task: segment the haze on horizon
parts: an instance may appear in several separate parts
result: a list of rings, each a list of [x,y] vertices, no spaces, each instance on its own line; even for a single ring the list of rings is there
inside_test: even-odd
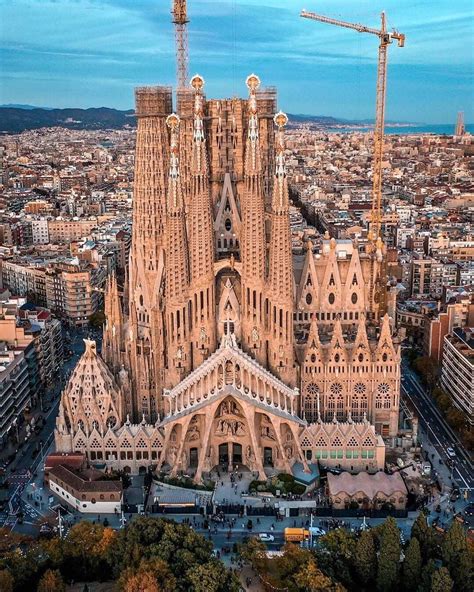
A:
[[[382,10],[386,10],[389,26],[407,34],[406,47],[398,48],[394,43],[389,51],[387,120],[454,123],[457,111],[464,110],[467,123],[474,122],[474,51],[469,43],[474,37],[474,12],[471,0],[459,0],[455,3],[444,0],[262,0],[189,0],[190,74],[198,72],[206,78],[208,96],[246,96],[245,77],[254,70],[265,84],[278,86],[280,106],[288,112],[335,116],[350,119],[372,118],[374,113],[377,48],[378,42],[375,37],[299,18],[299,12],[303,8],[344,20],[378,27]],[[0,0],[0,17],[4,25],[0,30],[0,104],[21,103],[49,107],[84,107],[105,106],[126,109],[133,107],[133,87],[151,84],[175,84],[174,34],[169,13],[172,0]]]

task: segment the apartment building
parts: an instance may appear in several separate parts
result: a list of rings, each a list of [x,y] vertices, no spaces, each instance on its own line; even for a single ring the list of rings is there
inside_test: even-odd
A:
[[[86,326],[91,315],[98,311],[103,300],[102,290],[105,283],[107,273],[105,268],[82,267],[76,262],[70,263],[64,262],[56,265],[46,270],[46,288],[48,308],[60,318],[64,319],[69,324],[77,327]]]
[[[441,384],[446,391],[452,398],[454,405],[464,413],[470,425],[474,425],[474,330],[468,328],[464,329],[458,328],[454,328],[451,334],[445,336],[444,341],[444,348],[441,379]]]
[[[31,397],[29,365],[24,351],[17,349],[11,348],[4,342],[0,342],[0,449],[6,446],[11,430],[17,429],[23,421],[23,416],[25,411],[31,404]]]
[[[424,327],[424,354],[430,357],[438,363],[442,361],[444,340],[445,336],[452,332],[454,328],[462,328],[468,326],[474,326],[474,292],[467,292],[463,291],[450,298],[449,302],[443,306],[443,310],[430,312],[425,316]]]
[[[87,218],[67,219],[59,218],[54,220],[50,220],[48,224],[49,237],[49,241],[53,243],[68,243],[79,239],[88,236],[98,224],[98,220],[96,218],[88,219]]]

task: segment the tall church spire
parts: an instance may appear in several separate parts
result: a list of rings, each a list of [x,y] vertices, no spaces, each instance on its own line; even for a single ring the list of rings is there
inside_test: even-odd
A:
[[[213,222],[206,143],[204,132],[203,93],[204,79],[196,74],[191,80],[191,84],[195,92],[192,159],[191,166],[192,186],[189,213],[191,295],[193,367],[197,367],[216,348],[215,311],[214,256],[214,243]]]
[[[155,421],[158,415],[161,396],[161,380],[164,367],[164,333],[162,309],[162,299],[164,276],[164,255],[166,212],[166,175],[168,159],[168,134],[165,119],[171,113],[172,99],[171,87],[147,87],[136,89],[137,132],[133,208],[133,230],[130,260],[129,323],[129,353],[134,386],[133,411],[134,419],[139,419],[144,414],[148,421]],[[149,370],[147,377],[140,376],[140,369],[146,366]]]
[[[103,334],[102,354],[105,361],[109,367],[115,370],[119,370],[122,364],[121,345],[123,337],[122,331],[123,327],[122,310],[115,272],[108,277],[106,287],[104,309],[105,307],[105,324]]]
[[[262,364],[266,364],[266,339],[264,321],[264,293],[266,270],[265,220],[263,183],[256,93],[260,85],[260,81],[256,74],[249,75],[246,82],[249,89],[248,112],[249,116],[245,155],[244,176],[244,185],[241,202],[242,216],[242,234],[241,247],[242,269],[242,339],[243,347],[253,355]]]
[[[168,367],[167,386],[172,387],[184,377],[190,367],[189,320],[187,308],[188,299],[189,275],[188,245],[184,215],[184,204],[180,181],[178,136],[180,120],[177,115],[172,114],[167,117],[166,122],[170,130],[170,151],[168,185],[168,193],[166,269],[166,300],[168,343]]]
[[[269,361],[270,367],[274,373],[290,385],[296,385],[296,373],[294,365],[293,334],[294,289],[291,237],[289,215],[289,199],[284,157],[284,144],[283,129],[288,120],[287,115],[280,111],[273,117],[278,130],[276,146],[276,167],[273,187],[271,237],[269,256],[269,272],[268,279],[271,310],[269,317]]]

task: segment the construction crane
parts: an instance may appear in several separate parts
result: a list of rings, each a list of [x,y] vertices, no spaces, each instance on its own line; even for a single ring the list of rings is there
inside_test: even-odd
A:
[[[187,0],[173,0],[173,6],[172,10],[173,22],[175,26],[175,37],[177,68],[177,90],[185,90],[188,77],[188,39],[187,24],[189,20],[187,16]]]
[[[381,29],[375,29],[359,24],[345,22],[304,10],[302,10],[300,16],[309,19],[354,30],[363,33],[368,33],[379,37],[378,69],[377,73],[376,110],[374,137],[373,180],[372,205],[370,234],[372,241],[376,242],[381,236],[382,208],[382,171],[384,140],[385,102],[386,90],[387,62],[387,48],[396,39],[399,47],[403,47],[405,42],[405,35],[396,31],[387,32],[385,14],[381,13]]]

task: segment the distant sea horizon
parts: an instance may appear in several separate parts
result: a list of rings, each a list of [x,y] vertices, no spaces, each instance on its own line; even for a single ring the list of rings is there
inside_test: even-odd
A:
[[[414,134],[433,134],[440,135],[444,134],[449,135],[453,135],[455,130],[455,124],[401,124],[397,125],[385,125],[385,134],[403,134],[407,135]],[[373,126],[368,125],[366,126],[358,126],[338,127],[328,128],[327,131],[333,133],[369,132],[373,130]],[[474,134],[474,124],[466,124],[465,129],[472,134]]]

